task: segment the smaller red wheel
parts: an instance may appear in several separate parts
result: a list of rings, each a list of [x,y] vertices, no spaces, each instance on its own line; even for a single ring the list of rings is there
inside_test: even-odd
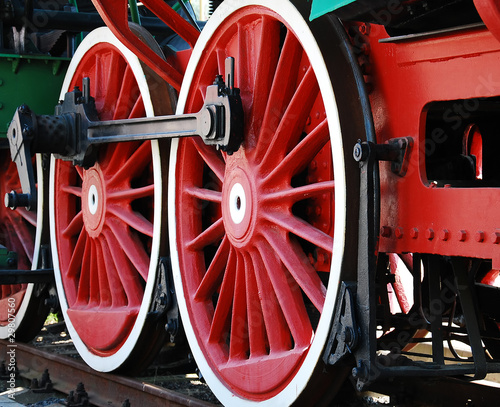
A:
[[[68,329],[78,351],[89,365],[98,371],[127,370],[139,370],[146,364],[163,343],[166,333],[160,321],[150,317],[161,247],[162,205],[162,157],[158,142],[129,142],[125,143],[111,143],[98,148],[95,164],[88,168],[83,168],[66,161],[52,159],[50,177],[49,209],[55,277],[62,310]],[[101,28],[90,33],[79,47],[71,63],[62,88],[61,99],[67,91],[82,83],[84,76],[90,79],[91,92],[100,120],[113,120],[173,113],[170,108],[169,87],[141,64],[137,57],[115,38],[109,29]],[[153,44],[154,40],[141,30],[141,38]]]
[[[48,313],[48,308],[43,304],[47,297],[45,290],[37,292],[36,285],[32,284],[0,285],[0,338],[5,339],[14,334],[17,341],[29,341],[37,334],[42,327]],[[0,206],[0,244],[17,255],[17,269],[24,270],[29,270],[37,266],[42,225],[42,217],[36,215],[42,211],[29,211],[22,207],[13,210],[6,208],[2,202]],[[11,160],[9,150],[1,150],[0,155],[0,198],[12,191],[21,192],[21,187],[16,165]],[[42,200],[43,194],[42,177],[38,177],[38,205],[40,209],[43,205]],[[37,170],[37,160],[33,159],[33,164]],[[35,174],[42,174],[39,167]]]

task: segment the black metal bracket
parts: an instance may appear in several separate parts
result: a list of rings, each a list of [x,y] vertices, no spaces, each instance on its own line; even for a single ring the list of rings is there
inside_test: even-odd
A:
[[[484,378],[487,373],[500,371],[500,364],[496,361],[487,362],[483,348],[476,304],[472,282],[466,268],[467,261],[463,259],[451,259],[458,294],[466,322],[467,331],[473,356],[473,360],[445,364],[445,358],[442,350],[444,338],[440,335],[442,328],[442,318],[438,314],[430,327],[433,334],[433,349],[438,348],[431,362],[414,361],[398,353],[386,355],[377,354],[377,316],[376,311],[377,305],[376,284],[380,210],[378,161],[389,161],[393,163],[403,163],[401,167],[404,173],[404,162],[411,150],[412,139],[397,139],[391,143],[380,145],[369,142],[358,142],[354,149],[353,156],[360,166],[360,197],[358,251],[358,267],[356,287],[355,304],[360,333],[358,346],[353,351],[357,364],[351,373],[357,381],[356,388],[361,391],[375,381],[398,376],[419,376],[423,377],[442,376],[458,376],[473,375],[472,379]],[[429,273],[432,280],[428,282],[434,289],[439,286],[439,274]],[[423,317],[421,300],[416,295],[416,303],[420,308],[420,313]],[[432,298],[438,298],[441,292],[430,292]]]
[[[353,283],[348,284],[342,281],[338,297],[336,310],[333,324],[325,350],[323,358],[326,365],[335,365],[355,350],[358,344],[361,333],[356,321],[355,308],[355,297],[356,285]]]
[[[354,352],[358,364],[353,370],[353,375],[357,382],[356,389],[361,390],[373,380],[373,374],[376,357],[376,297],[375,282],[378,246],[379,221],[380,206],[378,193],[379,189],[378,162],[379,157],[390,157],[395,155],[394,147],[387,145],[377,145],[371,142],[359,142],[354,147],[353,155],[355,160],[359,162],[360,172],[360,194],[358,228],[358,259],[356,304],[360,333],[360,338],[358,346]]]

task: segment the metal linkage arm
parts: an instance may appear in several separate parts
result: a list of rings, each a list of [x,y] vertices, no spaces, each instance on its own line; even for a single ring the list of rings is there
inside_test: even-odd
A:
[[[77,87],[71,92],[66,93],[64,101],[56,106],[55,115],[36,115],[25,105],[18,108],[8,130],[8,136],[12,160],[16,163],[22,186],[22,194],[11,192],[5,196],[5,206],[13,208],[24,205],[29,209],[36,207],[36,192],[34,174],[31,158],[34,153],[50,153],[63,160],[72,161],[74,165],[89,167],[95,163],[97,146],[101,144],[200,136],[207,145],[213,146],[230,154],[237,151],[243,139],[243,112],[239,90],[233,88],[234,68],[234,58],[228,58],[226,65],[228,87],[219,74],[213,85],[207,87],[204,107],[197,113],[189,114],[109,121],[99,121],[94,99],[90,95],[90,85],[88,77],[83,79],[83,92]]]

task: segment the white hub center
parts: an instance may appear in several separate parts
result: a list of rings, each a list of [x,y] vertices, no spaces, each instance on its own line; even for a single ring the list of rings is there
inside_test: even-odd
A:
[[[239,183],[235,183],[231,189],[229,197],[229,208],[232,221],[236,224],[240,224],[243,220],[245,216],[246,206],[247,206],[245,192],[243,186]]]
[[[88,198],[88,202],[89,212],[93,215],[97,212],[98,206],[98,199],[99,201],[97,189],[95,185],[91,185],[89,189]]]

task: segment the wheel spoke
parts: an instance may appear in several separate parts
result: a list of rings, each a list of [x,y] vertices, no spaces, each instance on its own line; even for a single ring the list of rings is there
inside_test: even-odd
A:
[[[95,239],[94,242],[95,247],[96,265],[96,271],[98,282],[98,290],[97,294],[99,297],[99,306],[102,308],[109,308],[112,304],[111,290],[107,276],[107,273],[103,272],[106,268],[106,256],[103,251],[101,239]]]
[[[130,231],[122,222],[114,219],[108,219],[107,223],[114,235],[118,244],[115,246],[111,245],[111,246],[115,252],[124,253],[134,266],[142,277],[145,282],[147,279],[149,268],[149,258],[144,249],[142,244],[135,234]]]
[[[143,101],[142,95],[139,95],[129,115],[129,118],[138,118],[143,117],[147,114],[145,114],[145,109]]]
[[[88,305],[90,308],[99,307],[100,303],[100,280],[98,271],[99,269],[99,259],[95,239],[89,239],[90,245],[90,253],[89,260],[90,264],[89,283],[89,290]]]
[[[29,260],[31,263],[34,249],[33,233],[30,226],[23,220],[18,218],[17,220],[10,225],[13,229],[13,234],[12,232],[11,237],[7,243],[11,245],[18,250],[22,247],[24,254]],[[14,244],[12,243],[15,238],[16,243]]]
[[[92,267],[91,246],[91,239],[85,239],[85,245],[83,251],[83,255],[81,259],[81,264],[80,273],[78,279],[77,293],[75,305],[77,307],[82,307],[87,306],[90,295],[89,289],[91,274]]]
[[[272,171],[266,178],[266,182],[271,182],[286,179],[290,179],[295,175],[299,173],[305,169],[307,165],[311,163],[316,155],[320,152],[329,141],[329,134],[328,123],[325,119],[298,144],[290,152]]]
[[[146,166],[150,164],[151,158],[151,148],[149,142],[145,142],[140,145],[135,152],[127,160],[118,170],[112,177],[108,182],[110,187],[120,182],[124,182],[124,180],[130,180],[133,174],[139,174]]]
[[[246,276],[246,292],[249,343],[251,357],[263,356],[268,354],[268,350],[269,344],[266,333],[263,312],[261,305],[263,301],[261,289],[259,290],[256,278],[255,262],[250,254],[244,252],[245,262],[252,266],[247,269]]]
[[[83,225],[83,216],[82,212],[77,212],[79,213],[75,216],[73,218],[65,229],[62,230],[62,235],[66,237],[66,238],[70,238],[77,235],[82,231]]]
[[[331,253],[333,246],[333,238],[305,221],[290,214],[274,212],[275,213],[270,213],[262,214],[265,218],[274,224],[292,233],[317,246]]]
[[[276,248],[266,244],[261,244],[259,248],[264,265],[279,303],[280,308],[284,316],[291,333],[295,346],[300,347],[309,345],[313,333],[311,325],[304,302],[300,288],[285,268],[282,262],[277,255]]]
[[[80,187],[69,185],[62,185],[60,189],[61,191],[71,195],[73,195],[80,198],[82,197],[82,188]]]
[[[224,180],[225,164],[219,153],[217,153],[215,149],[205,145],[201,139],[197,137],[198,138],[191,138],[190,141],[195,147],[198,153],[204,161],[209,167],[220,181],[223,182]]]
[[[225,232],[223,220],[224,219],[220,218],[204,231],[199,234],[196,238],[186,244],[186,249],[193,251],[198,251],[204,248],[209,245],[219,242],[223,237]]]
[[[132,101],[137,100],[139,94],[139,90],[132,70],[128,64],[123,75],[120,92],[117,99],[116,104],[116,109],[113,116],[113,120],[123,119],[129,117],[133,107]]]
[[[335,181],[325,181],[293,188],[292,187],[263,195],[265,200],[271,204],[277,203],[285,205],[289,208],[294,204],[300,201],[325,194],[326,193],[333,193],[335,186]]]
[[[207,201],[221,204],[222,200],[222,196],[221,192],[203,188],[196,187],[192,186],[194,187],[189,187],[184,190],[185,193],[193,197],[203,201]]]
[[[115,96],[119,94],[122,87],[122,82],[126,65],[121,57],[115,53],[109,53],[104,59],[103,68],[102,72],[107,76],[103,83],[107,83],[104,99],[104,106],[106,106],[104,117],[102,117],[103,112],[101,110],[101,120],[111,120],[117,111],[116,106],[117,101]]]
[[[137,281],[137,278],[131,273],[129,274],[132,278],[123,279],[127,284],[123,284],[118,273],[113,256],[105,255],[107,256],[103,256],[104,264],[101,270],[105,270],[109,287],[111,300],[110,306],[117,308],[122,307],[127,305],[127,296],[124,291],[124,287],[128,287],[131,282]],[[107,238],[104,235],[100,237],[100,244],[103,253],[113,253],[109,246]],[[134,283],[135,287],[134,293],[141,287],[140,284]],[[136,298],[138,296],[130,294],[132,298]],[[124,269],[119,268],[123,273]]]
[[[23,219],[31,225],[31,226],[36,227],[37,225],[37,216],[36,212],[32,211],[29,211],[24,208],[17,208],[16,212],[20,215],[22,219]]]
[[[209,266],[198,288],[194,297],[195,301],[203,301],[210,300],[212,296],[220,286],[224,275],[228,259],[230,246],[226,236],[223,240]]]
[[[247,359],[249,350],[248,335],[247,305],[246,298],[246,276],[248,265],[243,256],[236,255],[236,278],[233,297],[234,298],[233,303],[230,338],[230,359]]]
[[[153,197],[154,195],[154,185],[142,186],[144,187],[125,189],[116,191],[112,191],[107,194],[107,199],[111,201],[114,200],[127,201],[131,201],[142,198]]]
[[[265,234],[271,246],[276,252],[288,271],[316,308],[321,312],[323,308],[324,301],[326,296],[326,288],[299,245],[288,237],[284,240],[271,232]]]
[[[267,16],[262,16],[261,23],[261,32],[256,35],[259,40],[256,49],[257,58],[252,58],[248,61],[255,61],[252,71],[254,76],[252,92],[252,112],[248,115],[250,118],[249,129],[247,138],[256,137],[261,129],[268,102],[271,101],[270,94],[272,84],[278,63],[280,53],[280,49],[279,45],[281,24],[275,20]]]
[[[309,67],[306,73],[302,79],[289,104],[282,118],[270,144],[262,160],[261,167],[265,169],[272,168],[274,163],[283,159],[289,151],[291,146],[296,145],[299,139],[302,134],[308,117],[319,92],[319,88],[312,67]],[[287,144],[282,141],[287,139]]]
[[[131,228],[149,237],[153,237],[153,224],[148,220],[141,214],[137,212],[132,211],[130,207],[125,207],[117,205],[113,205],[109,204],[107,208],[110,214],[113,214]]]
[[[269,98],[264,115],[263,121],[256,148],[256,160],[260,161],[267,150],[271,141],[274,137],[279,124],[295,91],[295,87],[289,85],[296,83],[301,58],[303,54],[303,50],[296,37],[288,32],[285,39],[283,47],[281,51]]]
[[[113,260],[113,265],[107,263],[107,265],[112,267],[107,272],[108,276],[114,276],[115,269],[119,277],[121,283],[118,285],[124,288],[126,295],[127,305],[134,307],[139,306],[142,300],[143,291],[144,291],[137,271],[123,250],[119,239],[113,231],[106,229],[102,231]]]
[[[69,263],[69,267],[67,269],[66,275],[69,280],[74,280],[78,275],[82,266],[84,256],[85,248],[87,245],[87,241],[88,235],[84,230],[78,237],[76,244]]]
[[[236,268],[236,254],[232,249],[229,254],[228,262],[221,289],[213,318],[209,335],[209,341],[213,343],[225,343],[229,332],[231,316],[231,312],[233,304],[233,297],[235,284]]]

